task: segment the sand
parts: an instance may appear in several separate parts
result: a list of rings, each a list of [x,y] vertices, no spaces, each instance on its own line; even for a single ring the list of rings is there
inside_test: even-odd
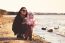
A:
[[[39,36],[33,33],[33,37],[32,35],[33,39],[32,41],[26,40],[17,40],[16,36],[14,36],[12,29],[12,25],[14,18],[10,17],[0,17],[0,43],[51,43],[49,42],[44,39],[43,39]]]

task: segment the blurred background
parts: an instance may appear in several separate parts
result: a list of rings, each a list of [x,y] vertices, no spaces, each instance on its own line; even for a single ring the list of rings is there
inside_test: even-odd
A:
[[[32,12],[34,15],[34,17],[36,21],[36,26],[34,28],[36,29],[33,29],[33,33],[35,33],[41,37],[43,37],[47,40],[53,43],[65,43],[64,41],[65,39],[65,5],[64,7],[65,3],[65,0],[0,0],[0,37],[15,37],[12,30],[12,24],[16,16],[16,15],[20,9],[20,8],[24,6],[25,7],[27,8],[28,12]],[[48,27],[46,28],[47,30],[51,29],[54,31],[51,33],[46,32],[48,31],[43,31],[40,29],[44,27]],[[56,28],[58,29],[53,29]]]

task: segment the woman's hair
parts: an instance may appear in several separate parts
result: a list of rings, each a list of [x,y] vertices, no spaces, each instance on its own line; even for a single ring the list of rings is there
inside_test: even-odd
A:
[[[26,13],[26,15],[24,17],[20,15],[22,13],[20,11],[22,11],[23,9],[27,9],[25,7],[22,7],[19,11],[16,17],[15,18],[14,22],[18,22],[21,21],[21,19],[22,19],[28,16],[27,15],[28,13]],[[27,12],[27,11],[26,12]]]
[[[17,16],[20,16],[21,12],[20,11],[24,10],[22,9],[26,9],[26,8],[27,7],[22,7],[19,11],[18,13]],[[25,17],[27,17],[28,11],[27,13],[27,9],[26,11],[26,13]]]

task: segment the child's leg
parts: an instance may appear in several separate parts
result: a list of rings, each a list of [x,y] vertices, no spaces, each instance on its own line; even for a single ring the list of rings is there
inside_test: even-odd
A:
[[[32,40],[32,31],[30,31],[29,36],[29,40]]]
[[[28,32],[25,32],[25,36],[24,34],[25,38],[25,40],[27,40],[29,35],[28,36]]]

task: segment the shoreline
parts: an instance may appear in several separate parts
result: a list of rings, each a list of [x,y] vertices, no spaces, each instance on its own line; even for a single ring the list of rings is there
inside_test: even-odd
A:
[[[44,38],[43,40],[41,36],[40,38],[40,36],[33,33],[33,40],[31,42],[29,41],[21,40],[17,40],[15,39],[17,38],[15,38],[13,33],[11,29],[12,23],[13,22],[12,19],[14,18],[6,17],[7,18],[3,17],[1,21],[1,19],[0,17],[1,22],[0,26],[1,24],[2,26],[0,29],[0,39],[1,39],[0,43],[17,43],[15,42],[19,43],[23,43],[26,42],[27,43],[27,42],[30,43],[48,43]],[[13,38],[11,38],[12,36]],[[16,40],[14,40],[12,39],[14,39]],[[8,37],[9,37],[9,38],[8,39]],[[23,42],[23,41],[24,41],[24,42]]]
[[[1,22],[4,22],[4,24],[1,25],[4,25],[4,28],[3,28],[2,29],[0,28],[0,31],[2,31],[0,33],[2,32],[2,34],[0,34],[1,35],[10,37],[13,36],[13,34],[11,29],[11,26],[14,19],[14,18],[11,18],[13,16],[9,17],[10,15],[7,17],[5,18],[4,16],[3,19],[5,20]],[[39,40],[40,38],[42,38],[42,37],[40,37],[37,35],[37,37],[34,37],[37,38],[37,37],[39,37],[39,39],[36,40]],[[45,40],[43,36],[43,40]],[[1,20],[1,17],[0,20]],[[61,33],[62,34],[62,33]],[[36,35],[36,34],[35,34]]]

